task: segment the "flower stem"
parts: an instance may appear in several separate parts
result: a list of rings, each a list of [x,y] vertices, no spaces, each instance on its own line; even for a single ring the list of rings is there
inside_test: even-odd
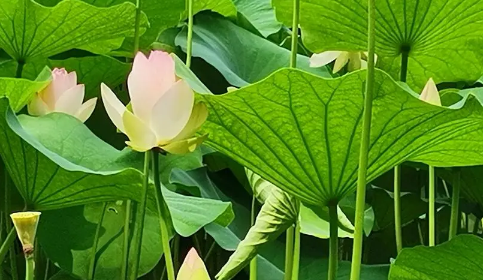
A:
[[[455,168],[455,169],[452,194],[451,215],[449,233],[449,240],[456,236],[458,230],[459,224],[459,204],[461,177],[461,172],[459,167]]]
[[[255,256],[250,262],[250,270],[249,279],[252,280],[257,280],[257,257]],[[251,213],[251,225],[253,226],[255,222],[256,218],[256,198],[254,194],[253,194],[252,198]]]
[[[8,233],[7,237],[6,238],[3,242],[0,248],[0,263],[4,263],[3,262],[7,253],[14,242],[16,236],[16,232],[14,227],[12,227]]]
[[[435,170],[433,166],[429,166],[429,246],[435,246]]]
[[[138,274],[139,270],[139,266],[141,251],[145,216],[147,196],[149,185],[149,172],[151,152],[147,151],[145,154],[143,174],[144,174],[141,199],[137,206],[136,217],[136,235],[135,235],[133,251],[131,257],[135,259],[133,262],[134,266],[131,275],[131,279],[133,280],[137,279]]]
[[[168,227],[168,221],[170,221],[170,214],[163,196],[161,188],[161,184],[159,176],[159,165],[158,154],[153,151],[153,161],[153,168],[156,199],[159,214],[159,218],[163,250],[165,258],[166,270],[167,270],[168,280],[175,280],[175,274],[169,241],[170,237]]]
[[[329,261],[328,280],[333,280],[337,279],[338,259],[338,221],[337,204],[333,203],[328,206],[329,210],[330,237],[330,248]]]
[[[10,199],[11,201],[10,190],[11,186],[10,181],[10,177],[7,169],[4,167],[4,175],[5,179],[4,184],[4,192],[5,190],[4,202],[5,226],[7,232],[15,231],[14,227],[12,226],[10,218],[8,214],[10,211]],[[9,246],[9,252],[11,271],[11,276],[12,280],[17,280],[18,278],[17,260],[14,246]]]
[[[89,269],[88,276],[88,280],[92,280],[94,279],[95,271],[96,259],[98,244],[98,240],[100,236],[100,230],[101,230],[104,217],[107,206],[107,203],[103,203],[103,206],[96,229],[93,246],[91,250],[91,256]]]
[[[395,232],[397,252],[399,254],[402,249],[403,245],[402,244],[402,236],[401,215],[401,209],[400,200],[401,194],[400,190],[401,172],[401,166],[399,165],[394,168],[394,208]]]
[[[129,264],[129,260],[130,238],[130,225],[132,213],[132,204],[131,200],[126,200],[125,207],[125,218],[123,230],[123,249],[122,260],[121,275],[121,279],[126,279],[127,275],[127,272]]]
[[[293,0],[293,10],[292,29],[291,48],[291,52],[290,67],[292,68],[296,68],[297,58],[298,36],[299,15],[300,13],[300,0]]]
[[[300,236],[301,238],[300,232],[301,228],[300,227],[300,223],[298,220],[295,225],[294,238],[294,250],[293,259],[292,272],[292,276],[291,280],[298,280],[299,275],[300,259]]]
[[[34,279],[35,263],[35,259],[33,255],[34,254],[25,254],[26,266],[25,279],[28,280],[32,280]]]
[[[367,177],[367,170],[371,123],[372,113],[372,97],[374,89],[375,77],[375,18],[376,14],[375,5],[375,0],[368,0],[368,62],[366,84],[366,89],[364,99],[364,106],[362,130],[359,159],[359,163],[357,187],[356,201],[355,224],[354,240],[350,280],[359,280],[360,276],[362,251],[365,200]]]
[[[193,0],[187,0],[188,16],[188,24],[187,45],[187,52],[186,65],[189,69],[191,67],[192,55],[192,49],[193,29],[193,22],[194,18],[193,11]]]
[[[141,7],[141,0],[136,0],[136,5],[135,20],[134,39],[134,49],[133,54],[135,55],[138,50],[139,50],[140,32],[140,27]]]
[[[293,270],[293,266],[294,246],[294,237],[295,233],[294,228],[295,227],[291,226],[287,229],[286,234],[286,240],[285,261],[285,265],[284,274],[285,272],[284,280],[290,280],[292,276]]]
[[[401,209],[401,205],[400,201],[401,197],[401,166],[397,165],[394,169],[394,207],[395,233],[397,252],[399,254],[403,247],[402,240]],[[401,66],[400,81],[406,82],[407,78],[409,51],[408,49],[403,49],[401,53]]]

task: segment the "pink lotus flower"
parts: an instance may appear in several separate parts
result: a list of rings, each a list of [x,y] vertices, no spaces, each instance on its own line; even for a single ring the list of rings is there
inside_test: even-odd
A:
[[[442,105],[439,92],[433,79],[431,78],[430,78],[422,91],[420,96],[420,100],[426,101],[428,103],[438,106],[442,106]]]
[[[62,112],[73,116],[84,122],[91,116],[96,104],[97,98],[93,98],[83,103],[85,88],[83,84],[77,84],[77,77],[75,71],[69,73],[63,68],[60,69],[56,68],[52,71],[52,82],[44,89],[36,94],[32,100],[28,105],[28,111],[30,115],[40,116],[55,112]]]
[[[177,154],[186,153],[192,151],[203,141],[205,137],[192,137],[206,119],[208,114],[206,106],[202,103],[194,104],[194,92],[186,82],[176,77],[174,60],[169,54],[161,51],[152,51],[148,58],[140,52],[136,56],[133,63],[133,68],[128,78],[128,87],[131,100],[132,112],[125,107],[116,96],[105,84],[101,84],[101,90],[103,102],[110,119],[120,131],[127,135],[130,140],[126,142],[132,149],[143,152],[158,147],[168,152]]]
[[[177,276],[177,280],[210,280],[209,275],[203,261],[199,256],[194,248],[192,248],[187,255],[179,271]]]

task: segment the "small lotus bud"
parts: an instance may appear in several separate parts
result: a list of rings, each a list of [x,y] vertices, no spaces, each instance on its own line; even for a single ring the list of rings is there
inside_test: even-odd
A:
[[[27,255],[32,254],[34,249],[34,243],[38,224],[41,213],[39,212],[18,212],[10,215],[13,222],[19,238],[23,246],[24,253]]]

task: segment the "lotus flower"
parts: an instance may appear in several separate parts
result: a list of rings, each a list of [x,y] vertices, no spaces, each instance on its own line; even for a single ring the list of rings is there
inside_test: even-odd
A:
[[[439,92],[433,79],[431,78],[430,78],[422,91],[420,96],[420,100],[426,101],[428,103],[438,106],[442,106],[441,100],[440,97]]]
[[[101,84],[101,92],[104,105],[111,120],[120,131],[127,135],[129,139],[126,143],[134,150],[142,152],[158,147],[170,153],[180,154],[192,151],[203,141],[205,137],[192,137],[198,129],[204,122],[208,114],[206,106],[202,103],[194,104],[194,92],[186,82],[176,77],[174,60],[169,54],[161,51],[152,51],[148,58],[140,52],[135,56],[132,70],[128,78],[128,87],[132,108],[132,112],[126,108],[106,85]]]
[[[199,256],[194,248],[192,248],[187,255],[178,273],[177,280],[210,280],[209,275],[203,261]]]
[[[44,89],[35,95],[31,102],[28,105],[28,110],[29,114],[37,116],[45,115],[54,112],[62,112],[73,116],[84,122],[91,116],[96,104],[97,98],[93,98],[83,103],[85,88],[83,84],[77,84],[77,77],[75,71],[69,73],[63,68],[55,68],[52,72],[52,82]]]
[[[326,65],[330,63],[335,60],[335,63],[333,69],[333,73],[337,73],[349,62],[348,71],[353,71],[367,68],[367,53],[363,52],[357,52],[335,51],[328,51],[316,54],[313,54],[310,60],[310,67],[321,67]],[[376,62],[377,60],[377,56],[375,56]]]

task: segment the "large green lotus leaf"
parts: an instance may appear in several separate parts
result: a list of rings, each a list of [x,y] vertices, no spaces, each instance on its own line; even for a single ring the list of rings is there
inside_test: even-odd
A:
[[[6,77],[0,77],[0,97],[7,97],[13,110],[18,111],[22,109],[31,99],[35,93],[43,89],[50,83],[51,79],[50,69],[43,67],[39,74],[35,80],[21,79]]]
[[[387,1],[378,1],[376,19],[376,52],[379,57],[378,66],[387,71],[395,78],[399,78],[401,62],[401,50],[409,49],[408,83],[420,89],[424,86],[428,78],[433,77],[436,82],[465,81],[474,82],[483,75],[483,51],[479,47],[483,33],[483,2],[474,0],[440,0],[426,1],[404,0],[389,0]],[[361,0],[302,0],[300,7],[300,24],[304,44],[313,52],[320,52],[330,50],[362,51],[367,49],[367,1]],[[292,1],[286,0],[273,0],[278,19],[290,25],[292,18]]]
[[[411,279],[438,280],[449,279],[453,280],[480,279],[483,271],[483,239],[473,235],[459,235],[445,243],[434,247],[430,247],[418,246],[413,248],[403,249],[395,261],[391,266],[389,277],[390,280],[413,280]]]
[[[82,279],[87,279],[92,257],[96,257],[95,279],[121,279],[122,252],[123,248],[125,207],[122,201],[107,203],[105,208],[103,203],[88,204],[84,206],[79,206],[49,211],[43,211],[38,231],[38,241],[49,258],[53,262],[63,270],[73,274]],[[144,274],[150,271],[159,261],[163,253],[162,249],[158,218],[156,207],[148,207],[146,212],[141,251],[140,274]],[[93,247],[96,230],[100,230],[96,254],[93,254]],[[98,224],[103,214],[102,225]]]
[[[277,21],[274,10],[271,6],[271,0],[234,0],[234,4],[236,5],[238,12],[244,16],[253,26],[257,30],[259,31],[262,36],[267,37],[272,34],[277,32],[281,29],[282,25],[281,23]]]
[[[139,161],[136,154],[129,151],[118,151],[92,134],[87,127],[75,118],[61,113],[55,113],[37,118],[25,116],[20,116],[20,121],[9,108],[7,100],[3,98],[0,102],[0,124],[2,131],[0,145],[0,153],[8,171],[24,200],[28,209],[42,210],[60,208],[93,202],[121,199],[132,199],[137,200],[140,196],[141,172],[131,167],[134,163]]]
[[[259,83],[222,95],[198,95],[208,105],[210,112],[208,120],[202,128],[201,133],[209,133],[207,144],[233,158],[271,182],[309,204],[325,206],[332,201],[339,201],[355,190],[356,185],[365,77],[365,71],[358,71],[336,79],[326,79],[293,69],[282,69]],[[401,87],[388,75],[378,69],[375,76],[374,104],[368,164],[368,177],[369,181],[404,161],[415,161],[437,166],[477,165],[482,163],[481,151],[483,147],[483,114],[480,104],[471,98],[463,109],[457,110],[434,106],[418,99]]]
[[[231,84],[238,87],[244,86],[261,80],[280,68],[289,66],[290,57],[290,51],[279,46],[244,29],[236,25],[229,20],[209,15],[198,15],[194,26],[193,43],[193,56],[200,57],[215,67],[227,80]],[[330,77],[330,75],[325,67],[319,69],[309,68],[309,58],[299,54],[297,62],[300,68],[321,76]],[[185,28],[176,38],[176,44],[186,51],[187,31]]]
[[[66,0],[53,7],[45,7],[31,0],[12,0],[2,2],[0,22],[0,46],[12,57],[19,61],[24,61],[36,56],[47,57],[75,48],[86,49],[98,53],[104,53],[120,46],[124,38],[134,35],[134,28],[135,6],[129,2],[106,8],[99,8],[78,0]],[[141,26],[144,30],[148,23],[145,15],[141,14]]]
[[[95,233],[99,225],[100,215],[104,215],[97,250],[96,272],[95,279],[114,279],[122,278],[119,274],[122,261],[123,242],[124,238],[123,229],[125,213],[125,207],[122,201],[114,203],[107,203],[105,210],[102,203],[91,204],[52,211],[44,211],[42,221],[39,227],[38,237],[43,248],[51,260],[63,269],[86,280],[93,253],[93,245]],[[164,195],[171,213],[174,229],[183,235],[190,235],[194,233],[200,228],[212,222],[223,222],[222,227],[230,220],[225,218],[229,213],[230,203],[180,195],[164,190]],[[163,253],[162,249],[157,210],[152,188],[148,200],[143,235],[143,242],[141,254],[140,275],[147,273],[158,263]]]

